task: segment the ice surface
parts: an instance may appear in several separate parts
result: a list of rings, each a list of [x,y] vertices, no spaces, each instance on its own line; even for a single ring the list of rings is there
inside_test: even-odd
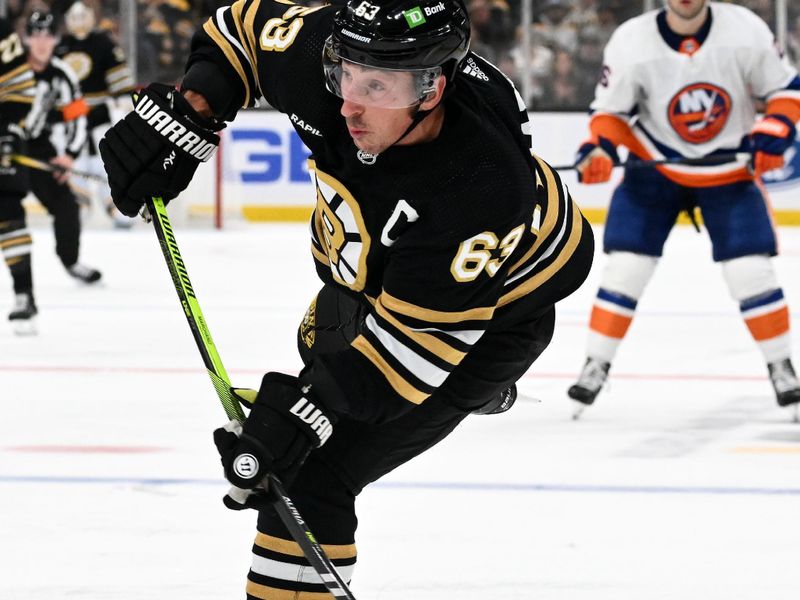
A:
[[[610,389],[575,423],[565,391],[582,366],[587,319],[603,261],[600,255],[588,283],[560,307],[554,343],[518,385],[526,398],[503,416],[472,417],[440,445],[366,490],[359,500],[359,561],[352,588],[359,599],[716,600],[796,600],[800,595],[800,427],[776,406],[762,360],[726,291],[705,235],[677,228],[612,369]],[[4,320],[0,326],[0,600],[66,599],[97,600],[242,598],[256,515],[227,511],[219,500],[225,489],[210,432],[225,420],[183,317],[152,230],[143,225],[130,232],[89,230],[83,237],[82,259],[105,273],[101,288],[81,287],[65,275],[53,253],[50,231],[35,228],[34,262],[40,333],[37,338],[15,338]],[[222,231],[180,230],[177,236],[199,299],[234,384],[256,387],[264,370],[298,370],[294,331],[317,287],[304,225],[249,225]],[[800,291],[800,229],[781,230],[783,254],[775,263],[797,326]],[[10,279],[1,275],[0,311],[11,306]]]

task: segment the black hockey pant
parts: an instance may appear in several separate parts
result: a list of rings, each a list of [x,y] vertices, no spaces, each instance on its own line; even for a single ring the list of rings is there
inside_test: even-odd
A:
[[[79,246],[81,229],[79,204],[68,184],[59,184],[51,173],[31,168],[30,175],[31,192],[53,217],[53,223],[56,245],[56,253],[65,267],[71,266],[77,262],[79,255]],[[38,141],[31,145],[31,155],[36,159],[48,162],[56,156],[55,149],[48,141]]]
[[[322,448],[311,453],[290,489],[292,500],[344,578],[349,581],[356,558],[354,535],[356,528],[355,498],[364,487],[441,441],[473,410],[483,405],[521,377],[549,344],[554,328],[555,310],[551,305],[532,320],[502,331],[487,331],[443,384],[431,397],[396,420],[377,425],[342,418],[336,423],[333,435]],[[326,590],[303,557],[298,545],[294,543],[275,512],[270,509],[259,512],[257,537],[253,549],[253,564],[248,576],[247,599],[289,598],[288,592],[296,592],[299,600],[323,598]],[[316,329],[311,337],[307,320],[301,326],[297,341],[304,361],[308,363],[314,355],[345,347],[355,336],[364,311],[357,302],[331,286],[324,286],[316,300]],[[338,324],[345,326],[341,329],[325,331]]]

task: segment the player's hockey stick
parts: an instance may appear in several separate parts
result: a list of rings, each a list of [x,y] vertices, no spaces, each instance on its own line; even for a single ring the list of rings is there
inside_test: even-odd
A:
[[[740,152],[697,158],[691,158],[679,157],[650,160],[629,160],[624,163],[615,164],[614,167],[635,168],[645,168],[663,165],[707,166],[713,166],[730,162],[748,160],[752,157],[751,153],[745,152]],[[553,167],[554,170],[575,170],[577,166],[573,164]]]
[[[91,180],[102,182],[106,181],[105,177],[95,174],[68,168],[55,164],[48,163],[28,156],[17,154],[11,154],[10,157],[12,161],[27,167],[49,172],[58,173],[66,173]]]
[[[229,419],[244,422],[245,416],[239,403],[232,391],[231,384],[202,313],[178,247],[177,242],[162,199],[154,196],[146,204],[177,293],[197,346],[218,396]],[[269,474],[264,483],[270,501],[294,540],[301,548],[306,558],[316,571],[333,597],[356,600],[347,584],[341,577],[286,493],[282,483],[276,476]]]

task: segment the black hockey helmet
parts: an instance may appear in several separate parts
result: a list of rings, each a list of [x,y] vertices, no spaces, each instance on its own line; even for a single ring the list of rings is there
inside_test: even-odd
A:
[[[54,36],[57,34],[57,28],[54,15],[52,13],[42,10],[37,10],[32,13],[28,19],[26,25],[26,34],[30,36],[32,33],[44,31]]]
[[[332,34],[326,42],[323,57],[327,84],[330,91],[341,96],[337,72],[342,60],[364,66],[391,71],[410,71],[416,74],[422,96],[430,92],[436,78],[443,73],[451,82],[458,66],[466,55],[469,47],[470,27],[467,10],[462,0],[348,0],[346,5],[335,15]]]

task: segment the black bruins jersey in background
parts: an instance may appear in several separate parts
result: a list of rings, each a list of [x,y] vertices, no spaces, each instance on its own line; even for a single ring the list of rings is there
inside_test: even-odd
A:
[[[22,125],[34,102],[36,82],[27,60],[27,54],[20,38],[11,25],[6,19],[0,17],[0,124],[16,123]]]
[[[84,98],[90,109],[87,126],[91,129],[111,122],[111,114],[106,100],[128,94],[134,90],[134,81],[130,70],[126,63],[124,53],[120,47],[112,41],[108,35],[101,31],[93,31],[83,40],[71,35],[65,35],[54,53],[67,63],[76,74]]]
[[[486,330],[532,320],[577,288],[587,275],[593,246],[592,232],[554,170],[531,154],[530,124],[522,101],[507,78],[488,62],[470,52],[456,78],[456,91],[446,99],[444,124],[438,138],[426,144],[390,147],[371,164],[363,163],[339,113],[343,101],[326,90],[322,65],[322,47],[330,32],[337,7],[302,8],[284,0],[241,0],[212,17],[195,37],[184,87],[205,95],[216,115],[231,120],[239,108],[253,105],[261,96],[288,117],[311,152],[310,173],[316,188],[316,205],[311,224],[311,249],[320,277],[360,296],[370,307],[361,332],[347,350],[317,357],[308,376],[326,404],[359,420],[382,421],[424,401],[444,382]]]

